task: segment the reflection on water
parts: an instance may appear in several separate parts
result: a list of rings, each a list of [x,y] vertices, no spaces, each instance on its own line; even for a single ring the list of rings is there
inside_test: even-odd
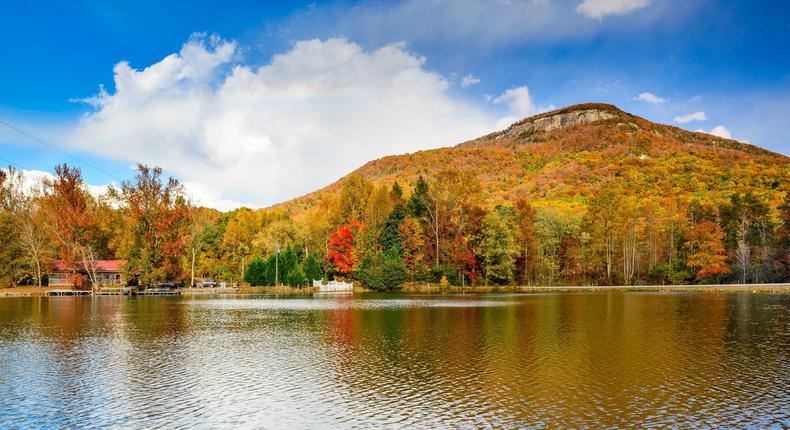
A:
[[[750,427],[790,427],[790,295],[689,293],[614,293],[442,297],[416,296],[356,296],[352,298],[280,299],[270,298],[133,298],[110,297],[0,298],[0,428],[259,428],[432,427],[471,428],[679,426]]]

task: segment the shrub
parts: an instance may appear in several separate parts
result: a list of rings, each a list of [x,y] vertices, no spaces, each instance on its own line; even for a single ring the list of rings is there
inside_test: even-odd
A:
[[[407,269],[401,258],[396,255],[386,255],[380,251],[366,255],[362,262],[359,276],[360,280],[365,287],[380,291],[390,291],[400,286],[407,278]]]

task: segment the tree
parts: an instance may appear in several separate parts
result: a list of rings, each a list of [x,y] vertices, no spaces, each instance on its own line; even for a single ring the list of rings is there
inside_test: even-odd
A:
[[[181,233],[188,225],[189,217],[189,209],[183,194],[183,188],[177,180],[171,177],[164,182],[161,177],[162,168],[137,165],[138,173],[133,181],[122,181],[120,192],[112,187],[109,192],[120,204],[126,219],[127,226],[124,253],[128,261],[126,270],[130,277],[135,276],[145,285],[165,281],[177,281],[183,279],[181,260],[184,256],[185,241]]]
[[[306,278],[310,281],[314,280],[318,280],[323,278],[321,268],[319,263],[315,256],[311,254],[306,257],[303,263],[303,267]]]
[[[537,241],[534,229],[534,223],[535,211],[526,199],[518,199],[514,205],[519,234],[518,239],[521,256],[522,282],[526,284],[529,280],[534,279],[534,274],[537,246]]]
[[[23,199],[24,205],[19,216],[19,239],[21,247],[24,249],[32,268],[35,271],[37,286],[42,287],[43,268],[48,266],[51,261],[50,243],[48,239],[47,234],[43,227],[43,215],[41,211],[39,200],[32,196],[25,196]]]
[[[301,265],[299,263],[286,273],[288,274],[285,276],[286,284],[292,287],[300,287],[304,286],[307,281],[307,277]]]
[[[595,257],[605,269],[607,282],[611,284],[613,275],[616,240],[616,232],[615,223],[617,211],[621,201],[621,192],[615,187],[609,186],[599,191],[589,202],[587,212],[583,220],[583,229],[590,234],[590,246]]]
[[[361,175],[351,175],[343,182],[338,201],[338,205],[335,211],[333,222],[334,225],[344,225],[356,220],[363,220],[366,214],[367,204],[373,189],[372,184]]]
[[[327,258],[333,265],[336,272],[343,274],[348,274],[352,272],[356,263],[356,259],[354,249],[354,238],[358,232],[362,229],[362,223],[358,221],[353,221],[348,224],[338,227],[337,230],[330,235],[329,246],[329,251]]]
[[[390,291],[400,286],[407,278],[407,270],[401,258],[396,255],[388,255],[380,251],[375,251],[363,257],[359,275],[360,280],[365,287],[379,291]]]
[[[515,260],[519,253],[519,248],[515,239],[518,233],[517,228],[511,208],[499,205],[487,214],[483,221],[482,233],[483,238],[479,252],[483,259],[486,280],[494,283],[509,284],[515,280],[514,276]]]
[[[19,214],[23,205],[20,200],[22,180],[22,174],[11,166],[4,170],[0,170],[0,235],[3,239],[3,246],[0,246],[0,282],[7,282],[12,285],[16,285],[21,275],[20,271],[23,264],[23,249],[20,245],[21,237],[19,230]]]
[[[255,257],[248,266],[244,275],[244,281],[253,286],[257,286],[268,285],[266,273],[267,265],[265,261],[259,257]]]
[[[790,192],[786,192],[783,204],[779,207],[780,213],[780,223],[777,232],[777,257],[776,264],[780,279],[783,283],[790,281]]]
[[[87,274],[93,288],[99,287],[94,263],[101,255],[102,248],[99,243],[100,233],[96,222],[99,218],[97,212],[98,205],[85,188],[80,169],[63,164],[55,167],[55,178],[43,180],[42,210],[44,214],[43,221],[47,232],[58,246],[58,256],[72,272],[72,279],[77,280],[76,271],[79,267]]]
[[[452,236],[463,230],[466,219],[466,209],[474,206],[480,196],[480,186],[476,179],[464,174],[459,169],[445,169],[437,174],[428,194],[428,201],[424,213],[424,220],[431,230],[435,248],[434,261],[434,267],[438,267],[443,259],[441,245],[443,237]]]
[[[690,252],[687,262],[688,265],[696,270],[696,279],[700,281],[712,279],[717,279],[731,271],[725,263],[726,259],[725,250],[723,244],[724,233],[717,223],[710,221],[703,221],[696,224],[687,237],[684,247]]]
[[[415,183],[413,191],[409,199],[408,208],[411,215],[419,219],[427,215],[428,205],[430,204],[428,195],[429,189],[427,181],[420,175]]]
[[[400,255],[402,251],[402,247],[398,233],[400,225],[406,216],[406,210],[401,205],[397,206],[391,211],[386,220],[379,239],[380,246],[385,253],[394,253]]]
[[[190,222],[187,240],[190,251],[190,287],[195,285],[196,262],[198,257],[201,252],[206,240],[212,232],[210,226],[214,223],[215,219],[214,215],[212,211],[204,208],[194,208],[190,218]]]
[[[398,234],[399,242],[402,244],[401,253],[404,263],[407,268],[409,277],[413,280],[426,271],[425,257],[424,252],[425,241],[422,226],[416,218],[412,217],[406,217],[400,224],[398,228]]]

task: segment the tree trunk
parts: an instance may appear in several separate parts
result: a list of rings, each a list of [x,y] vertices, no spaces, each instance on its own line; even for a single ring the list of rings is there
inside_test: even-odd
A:
[[[195,247],[192,247],[191,252],[192,256],[191,263],[191,280],[190,287],[194,287],[195,285],[195,266],[196,252]]]

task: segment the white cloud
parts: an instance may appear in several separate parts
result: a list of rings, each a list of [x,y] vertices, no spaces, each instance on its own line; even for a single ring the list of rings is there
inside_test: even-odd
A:
[[[700,132],[709,134],[728,139],[732,139],[732,135],[728,129],[722,125],[719,125],[708,131],[701,129],[694,130],[697,132]]]
[[[41,191],[41,187],[44,180],[53,180],[56,178],[52,173],[44,171],[32,169],[22,169],[18,171],[21,173],[21,180],[20,187],[23,192],[28,194]],[[85,187],[90,194],[97,198],[106,193],[109,186],[109,184],[99,185],[94,185],[85,183]]]
[[[467,87],[475,85],[481,82],[482,81],[478,78],[470,74],[467,74],[467,75],[463,77],[461,83],[461,87]]]
[[[261,68],[237,63],[239,49],[233,42],[194,37],[177,53],[139,71],[123,61],[115,67],[115,91],[101,92],[90,100],[97,110],[84,116],[69,138],[75,148],[121,160],[159,165],[181,179],[196,199],[225,210],[242,203],[253,206],[273,204],[325,186],[368,161],[381,156],[449,145],[492,130],[497,118],[469,102],[451,96],[449,79],[423,69],[424,59],[407,51],[402,44],[388,45],[370,52],[344,39],[298,41],[291,50],[275,56]],[[508,97],[510,109],[526,111],[531,105],[524,86],[525,100],[519,91]]]
[[[649,5],[652,0],[584,0],[576,6],[576,11],[589,17],[599,19],[609,15],[622,15],[645,7]]]
[[[498,97],[493,99],[493,103],[498,104],[506,104],[511,114],[498,120],[496,129],[501,129],[506,127],[518,120],[531,114],[535,111],[533,102],[527,86],[521,86],[509,89],[504,92]]]
[[[653,104],[659,104],[666,103],[667,99],[658,96],[652,93],[648,92],[642,92],[634,99],[641,101]]]
[[[677,116],[674,118],[675,122],[683,124],[694,121],[704,121],[708,119],[708,118],[704,111],[696,112],[681,116]]]

